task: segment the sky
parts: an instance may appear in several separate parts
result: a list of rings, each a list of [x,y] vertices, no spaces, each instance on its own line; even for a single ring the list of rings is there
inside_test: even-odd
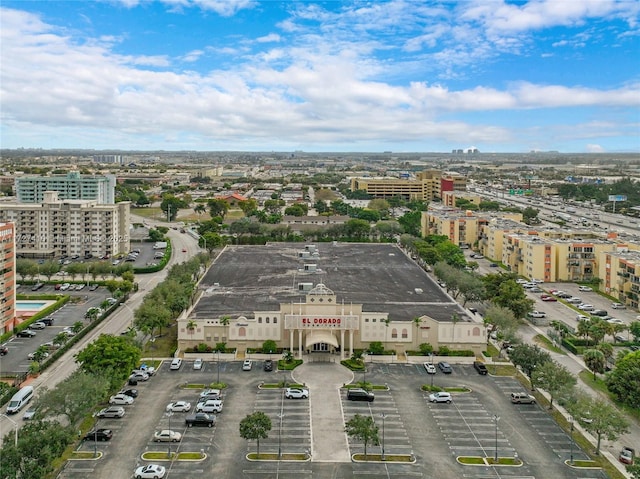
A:
[[[640,152],[640,3],[636,0],[479,0],[451,1],[377,0],[373,1],[133,0],[2,1],[0,8],[0,146],[4,148],[77,148],[139,150],[366,152],[449,152],[453,149],[479,148],[480,152]]]

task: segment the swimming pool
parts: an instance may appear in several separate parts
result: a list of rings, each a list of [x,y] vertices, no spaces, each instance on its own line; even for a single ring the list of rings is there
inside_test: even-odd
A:
[[[15,304],[15,311],[38,311],[44,308],[54,302],[50,301],[24,301],[18,300]]]

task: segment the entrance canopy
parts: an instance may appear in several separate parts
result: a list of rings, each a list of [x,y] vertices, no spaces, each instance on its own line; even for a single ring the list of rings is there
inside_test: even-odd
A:
[[[312,345],[320,343],[326,343],[331,345],[337,348],[339,346],[338,341],[331,331],[325,330],[315,330],[307,334],[305,342],[305,348],[310,348]]]

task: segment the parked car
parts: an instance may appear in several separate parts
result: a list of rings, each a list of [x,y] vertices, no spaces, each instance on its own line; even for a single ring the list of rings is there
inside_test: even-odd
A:
[[[6,345],[2,344],[1,346],[0,344],[0,356],[4,356],[4,355],[8,354],[8,347]]]
[[[170,403],[166,406],[166,411],[171,412],[187,412],[191,410],[191,403],[190,403],[186,401],[178,401]]]
[[[535,397],[530,395],[526,393],[514,392],[515,393],[511,393],[510,398],[512,403],[517,404],[534,404],[536,401]]]
[[[52,326],[55,320],[55,318],[51,317],[46,317],[39,320],[47,326]]]
[[[453,372],[452,368],[449,363],[445,362],[439,362],[438,364],[438,368],[440,369],[442,373],[446,374],[450,374]]]
[[[23,420],[28,421],[33,419],[37,412],[37,406],[32,406],[24,413],[23,418]]]
[[[608,316],[608,312],[605,310],[596,309],[592,311],[589,313],[593,316],[605,317]]]
[[[623,447],[619,455],[619,461],[624,464],[633,464],[634,462],[635,455],[635,451],[633,448],[624,446],[626,447]]]
[[[585,315],[579,314],[576,316],[576,320],[579,321],[590,321],[591,319],[590,317]]]
[[[273,369],[273,361],[269,359],[268,359],[264,361],[263,370],[267,372],[271,372]]]
[[[221,390],[219,389],[206,389],[200,393],[200,399],[220,399],[221,395]]]
[[[98,289],[99,287],[99,285],[97,284],[93,284],[91,285],[90,285],[89,289],[90,291],[94,291]]]
[[[18,337],[29,338],[36,336],[37,333],[34,331],[28,328],[18,332],[17,335]]]
[[[452,402],[452,398],[450,393],[446,392],[437,392],[429,395],[429,401],[432,402],[443,402],[450,403]]]
[[[196,412],[215,413],[221,413],[223,408],[223,402],[218,399],[208,399],[203,401],[198,402],[196,406]]]
[[[40,321],[33,323],[29,327],[33,330],[42,330],[46,328],[46,324],[44,322]]]
[[[557,300],[554,296],[546,294],[542,294],[541,296],[541,300],[543,301],[550,302],[556,302]]]
[[[547,313],[540,311],[535,310],[528,313],[527,316],[533,318],[545,318]]]
[[[424,362],[426,363],[423,363],[425,369],[428,374],[436,374],[436,370],[437,372],[435,365],[429,362]]]
[[[203,365],[203,360],[200,358],[196,358],[194,361],[193,365],[193,369],[196,370],[201,370]]]
[[[97,416],[103,418],[121,418],[125,415],[125,411],[123,407],[119,406],[110,406],[112,407],[105,408],[101,410],[97,413]]]
[[[171,363],[170,366],[170,370],[179,370],[182,364],[182,359],[180,358],[174,358]]]
[[[158,465],[152,464],[139,467],[135,470],[134,475],[135,479],[162,479],[165,477],[166,471],[165,467]]]
[[[43,287],[44,287],[44,283],[39,282],[35,284],[34,284],[31,289],[33,291],[37,291]]]
[[[28,354],[28,356],[27,356],[29,360],[33,360],[36,358],[37,354],[35,351],[33,352]],[[45,359],[49,357],[49,353],[45,351],[46,352],[42,352],[42,359]]]
[[[213,427],[216,421],[215,417],[206,413],[198,413],[186,416],[185,420],[185,424],[189,427],[200,426]]]
[[[129,405],[133,404],[134,400],[134,398],[128,395],[122,394],[120,394],[120,393],[110,397],[109,404],[116,405]]]
[[[242,366],[242,370],[244,371],[248,371],[252,369],[252,361],[249,359],[245,359]]]
[[[129,378],[130,380],[139,381],[146,381],[149,379],[149,375],[145,373],[141,372],[136,372],[132,374],[131,374]]]
[[[60,290],[65,291],[69,289],[70,289],[71,285],[70,283],[63,283],[60,288]]]
[[[483,362],[479,361],[474,361],[473,365],[477,372],[481,375],[486,375],[488,374],[488,370],[486,366]]]
[[[157,431],[154,435],[154,442],[177,442],[181,440],[182,434],[176,431],[170,430],[163,430]]]
[[[137,398],[139,393],[140,392],[136,389],[132,388],[129,388],[122,390],[118,393],[121,394],[123,394],[129,396],[133,398]]]
[[[615,318],[611,318],[607,320],[608,323],[615,324],[619,324],[624,325],[625,323],[621,319]]]
[[[83,440],[100,441],[108,441],[112,438],[113,434],[112,430],[108,429],[101,428],[101,429],[94,430],[87,432],[83,438]]]
[[[86,284],[82,283],[81,284],[77,284],[75,288],[76,291],[80,291],[84,289],[86,286]]]
[[[591,287],[587,286],[579,286],[578,289],[579,291],[584,292],[591,292],[594,290]]]
[[[583,311],[592,311],[596,308],[594,306],[590,304],[583,303],[578,305],[578,309],[582,310]]]
[[[626,309],[626,306],[624,304],[620,303],[612,303],[611,305],[612,309]]]
[[[347,395],[347,399],[353,401],[362,401],[373,402],[375,398],[373,393],[367,391],[363,389],[357,388],[349,389]]]
[[[307,389],[297,388],[287,388],[285,392],[285,397],[288,399],[293,399],[308,398],[309,396],[309,392]]]
[[[572,296],[572,297],[567,298],[567,302],[571,303],[572,304],[581,304],[582,302],[581,298]]]

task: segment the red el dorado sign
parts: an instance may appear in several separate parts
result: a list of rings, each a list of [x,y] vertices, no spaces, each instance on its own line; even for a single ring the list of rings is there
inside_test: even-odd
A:
[[[301,319],[303,326],[316,326],[329,327],[333,326],[338,327],[341,325],[341,318],[313,318],[303,317]]]

